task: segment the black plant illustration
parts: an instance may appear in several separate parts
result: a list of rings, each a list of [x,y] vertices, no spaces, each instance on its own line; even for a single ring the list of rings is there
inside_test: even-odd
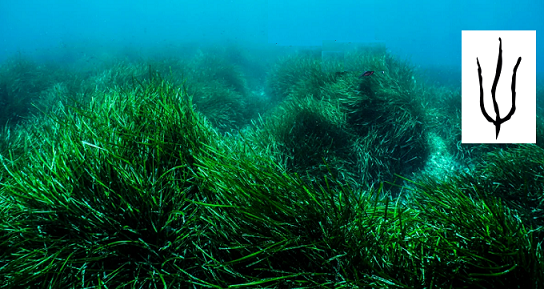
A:
[[[512,106],[510,111],[504,118],[500,118],[499,112],[499,108],[497,103],[495,93],[499,78],[501,73],[502,67],[502,41],[499,37],[499,52],[497,65],[496,72],[494,80],[491,91],[494,109],[496,115],[496,119],[491,118],[485,109],[483,99],[484,95],[482,83],[482,70],[480,66],[478,58],[477,59],[479,79],[480,89],[480,105],[482,113],[487,120],[495,125],[496,131],[496,138],[497,140],[500,129],[501,124],[509,120],[510,120],[516,109],[515,101],[516,95],[515,89],[516,81],[516,75],[518,67],[521,61],[521,57],[519,57],[513,71],[511,86],[512,96]]]

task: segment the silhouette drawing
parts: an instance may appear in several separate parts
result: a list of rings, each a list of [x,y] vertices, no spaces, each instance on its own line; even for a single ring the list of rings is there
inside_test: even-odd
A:
[[[509,120],[510,120],[516,109],[515,101],[516,95],[515,89],[516,81],[516,76],[518,67],[521,61],[521,57],[519,57],[513,71],[511,86],[512,98],[512,106],[509,113],[503,118],[500,117],[498,103],[497,103],[495,94],[497,85],[499,80],[502,68],[502,41],[499,37],[499,52],[498,59],[495,76],[491,91],[494,109],[496,116],[494,120],[486,111],[484,105],[484,93],[482,83],[482,70],[478,58],[477,59],[478,70],[480,89],[480,106],[482,113],[486,119],[488,121],[494,124],[496,132],[496,139],[498,139],[501,124]]]

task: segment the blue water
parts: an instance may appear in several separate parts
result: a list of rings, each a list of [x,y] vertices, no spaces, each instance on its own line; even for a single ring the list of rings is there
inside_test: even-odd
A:
[[[21,0],[17,1],[0,1],[0,62],[16,53],[67,63],[83,59],[90,61],[113,55],[125,54],[129,57],[138,57],[167,52],[176,54],[179,45],[238,45],[250,49],[258,47],[290,46],[295,47],[303,46],[324,47],[329,43],[384,43],[392,53],[432,72],[438,67],[442,69],[436,76],[444,82],[459,83],[461,66],[461,30],[537,30],[537,43],[542,43],[544,24],[544,0],[494,1],[438,1],[434,0],[404,1],[367,1],[355,0],[333,1],[286,0],[276,1],[253,0],[145,1],[77,1],[59,0],[53,1]],[[537,79],[542,83],[542,71],[544,67],[544,57],[539,57],[544,50],[537,45]]]

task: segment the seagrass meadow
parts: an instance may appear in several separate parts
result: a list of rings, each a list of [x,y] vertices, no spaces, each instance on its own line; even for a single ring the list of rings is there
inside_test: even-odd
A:
[[[236,47],[207,48],[177,56],[142,59],[111,57],[96,64],[44,64],[20,54],[0,64],[0,288],[544,288],[543,228],[544,224],[544,146],[541,103],[537,115],[537,145],[461,145],[460,87],[431,83],[416,66],[393,56],[382,46],[367,46],[347,51],[340,62],[312,49],[277,53],[262,51],[256,54]],[[537,99],[544,99],[543,87],[537,87]],[[377,71],[370,76],[360,76],[365,71]]]

